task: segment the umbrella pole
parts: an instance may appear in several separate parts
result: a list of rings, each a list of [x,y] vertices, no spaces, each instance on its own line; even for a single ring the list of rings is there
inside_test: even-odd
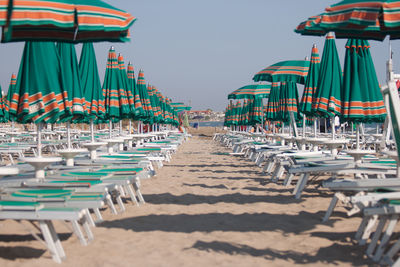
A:
[[[42,151],[41,134],[41,130],[42,124],[41,122],[37,124],[37,143],[38,157],[41,157],[42,155]]]
[[[119,135],[122,135],[122,120],[120,120],[119,123]]]
[[[132,120],[129,120],[129,135],[132,134]]]
[[[331,119],[331,126],[332,136],[332,140],[335,140],[335,116],[332,116]]]
[[[112,139],[112,122],[110,118],[109,125],[109,139]]]
[[[356,125],[356,150],[359,150],[360,148],[360,125],[358,122]]]
[[[92,117],[90,120],[90,124],[91,138],[91,142],[93,143],[95,142],[94,135],[94,122]]]
[[[307,116],[303,115],[303,137],[306,137],[306,117]]]
[[[351,126],[351,135],[355,134],[354,133],[354,125],[352,121]]]
[[[67,148],[70,149],[71,149],[71,140],[70,129],[71,125],[70,127],[70,123],[68,120],[67,125]]]
[[[317,135],[317,121],[315,118],[313,125],[314,123],[314,136],[316,139]]]

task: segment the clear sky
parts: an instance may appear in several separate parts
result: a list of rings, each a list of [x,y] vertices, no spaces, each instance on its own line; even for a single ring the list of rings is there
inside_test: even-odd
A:
[[[138,19],[131,28],[132,41],[128,43],[100,43],[95,45],[97,56],[100,76],[103,80],[108,49],[112,44],[125,58],[125,62],[132,61],[137,75],[139,68],[144,70],[146,80],[157,87],[162,93],[176,101],[190,102],[194,109],[212,109],[222,111],[228,103],[227,95],[234,90],[251,83],[253,75],[263,68],[282,60],[303,59],[310,54],[313,43],[317,44],[321,56],[323,48],[324,38],[303,36],[294,33],[294,28],[309,16],[321,13],[326,7],[339,1],[309,0],[282,0],[276,1],[258,0],[105,0],[110,4],[127,11]],[[12,72],[18,72],[23,43],[0,44],[1,61],[0,82],[4,92],[8,90],[8,85]],[[379,80],[382,84],[385,80],[385,66],[388,55],[388,41],[382,42],[371,41],[371,50]],[[400,41],[393,41],[395,71],[400,65]],[[337,40],[337,47],[343,64],[345,40]],[[80,55],[79,44],[77,50]]]

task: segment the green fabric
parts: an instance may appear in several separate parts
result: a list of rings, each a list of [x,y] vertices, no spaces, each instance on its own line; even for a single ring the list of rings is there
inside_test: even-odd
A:
[[[341,119],[358,123],[361,122],[365,123],[378,122],[383,123],[386,117],[386,109],[384,104],[382,95],[376,74],[374,65],[370,53],[369,44],[367,40],[349,39],[346,45],[346,52],[344,68],[343,87],[342,112]]]
[[[108,174],[108,173],[92,171],[90,172],[84,172],[76,171],[74,172],[70,172],[61,174],[61,176],[65,176],[69,177],[74,176],[94,177],[98,177],[107,176]]]
[[[142,70],[140,70],[138,76],[137,85],[137,89],[139,93],[142,105],[144,110],[144,113],[143,117],[139,117],[140,121],[141,120],[145,123],[150,123],[154,116],[154,115],[151,104],[150,99],[147,88],[146,83],[144,76],[144,74]]]
[[[143,168],[102,168],[104,169],[100,169],[99,171],[104,172],[138,172],[143,171]]]
[[[99,41],[107,41],[124,42],[130,39],[128,32],[129,27],[133,24],[136,19],[131,15],[104,2],[99,0],[82,0],[78,1],[66,0],[38,0],[26,3],[19,1],[12,1],[13,5],[4,4],[0,5],[0,12],[11,15],[5,15],[0,18],[0,26],[5,26],[2,42],[19,41],[61,41],[76,42]],[[32,3],[39,1],[41,5]],[[35,14],[34,18],[31,14]]]
[[[313,46],[311,54],[311,61],[309,70],[307,78],[305,84],[302,98],[299,107],[301,112],[306,115],[311,117],[315,117],[312,107],[313,100],[316,90],[318,84],[318,80],[320,68],[320,59],[318,50],[316,46]]]
[[[28,123],[32,122],[36,123],[43,122],[54,123],[60,118],[66,115],[66,107],[62,93],[63,93],[61,76],[60,61],[54,43],[48,42],[26,42],[23,53],[19,70],[17,82],[15,91],[11,97],[12,101],[10,105],[10,116],[14,116],[19,123]]]
[[[21,201],[0,201],[0,206],[32,206],[36,207],[42,204],[38,202]]]
[[[245,99],[264,98],[268,98],[270,92],[271,86],[270,84],[256,84],[252,85],[247,85],[240,88],[234,91],[228,95],[228,99]]]
[[[290,60],[286,61],[282,61],[274,64],[264,69],[256,74],[252,79],[256,82],[262,81],[277,82],[292,82],[304,84],[309,70],[310,61],[306,60]]]
[[[342,72],[334,37],[330,35],[328,35],[325,42],[318,81],[318,83],[315,94],[316,96],[313,102],[313,112],[321,116],[328,117],[341,114],[342,109],[341,102],[343,97],[342,94]]]
[[[145,114],[141,100],[139,90],[136,84],[134,69],[133,65],[130,62],[128,65],[127,75],[128,77],[128,93],[130,96],[129,100],[134,102],[130,102],[131,107],[133,105],[134,109],[133,118],[135,119],[139,119],[145,116]]]
[[[277,121],[278,119],[279,96],[279,84],[277,83],[272,83],[271,91],[270,94],[267,105],[265,116],[267,120],[273,121]]]
[[[67,98],[65,102],[66,104],[66,116],[62,119],[65,121],[69,121],[72,119],[78,122],[84,120],[84,118],[88,116],[88,113],[85,106],[85,99],[82,90],[78,62],[74,45],[70,43],[57,42],[57,48],[60,59],[62,78],[63,85],[62,83],[64,97],[66,93]]]
[[[125,118],[129,118],[131,113],[124,86],[126,86],[121,78],[117,56],[113,47],[111,47],[108,55],[107,64],[103,86],[103,93],[105,97],[105,112],[106,110],[105,118],[114,122],[117,122]]]
[[[51,183],[79,183],[90,184],[92,186],[97,184],[101,184],[103,182],[99,180],[60,180],[58,181],[51,181]]]
[[[95,52],[94,48],[92,43],[83,43],[82,50],[79,63],[79,72],[81,81],[82,89],[84,95],[85,101],[85,106],[87,110],[89,117],[95,121],[99,120],[103,120],[105,115],[104,98],[100,81],[97,64]]]
[[[161,151],[161,148],[153,147],[150,147],[146,148],[138,148],[137,151]]]

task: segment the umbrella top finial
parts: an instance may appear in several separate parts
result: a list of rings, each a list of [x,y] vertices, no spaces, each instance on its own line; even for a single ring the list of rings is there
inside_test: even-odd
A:
[[[313,48],[317,48],[317,45],[315,44],[313,44]]]

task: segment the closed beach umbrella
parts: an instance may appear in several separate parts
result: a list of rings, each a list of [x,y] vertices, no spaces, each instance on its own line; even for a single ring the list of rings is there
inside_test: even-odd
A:
[[[262,99],[257,97],[258,98],[252,99],[250,100],[249,109],[248,107],[250,116],[249,122],[251,125],[262,124],[263,122],[263,104]]]
[[[285,61],[279,62],[268,67],[262,70],[256,74],[252,79],[256,82],[260,81],[279,82],[292,82],[304,84],[307,76],[310,63],[310,61],[306,60],[289,60]]]
[[[133,95],[130,90],[127,72],[122,54],[118,54],[118,63],[119,69],[120,79],[122,86],[121,86],[119,95],[124,99],[123,103],[128,106],[128,107],[130,111],[130,115],[128,115],[128,118],[133,118],[135,112],[134,101]]]
[[[127,70],[128,80],[128,86],[129,94],[132,94],[133,98],[134,112],[134,119],[139,119],[143,117],[145,115],[142,103],[141,102],[139,91],[137,87],[133,64],[129,63],[128,66]]]
[[[75,49],[74,44],[62,42],[57,43],[57,48],[60,59],[61,68],[62,74],[62,85],[66,106],[66,116],[64,116],[63,121],[70,121],[71,119],[78,122],[83,121],[88,115],[85,104],[85,100],[82,89],[81,84],[79,71],[79,67]]]
[[[277,111],[279,120],[286,123],[290,121],[290,112],[293,112],[295,120],[299,120],[301,118],[299,113],[298,112],[298,92],[297,88],[296,83],[292,82],[282,82],[280,87],[279,96],[279,103]]]
[[[130,113],[129,105],[127,101],[126,95],[124,95],[125,90],[123,89],[124,84],[121,79],[117,57],[116,53],[113,47],[110,48],[108,55],[107,63],[103,85],[103,92],[105,95],[105,103],[106,119],[113,122],[117,122],[123,119],[129,117]]]
[[[320,59],[318,49],[315,44],[312,49],[311,56],[310,66],[303,93],[299,108],[303,114],[313,117],[315,114],[312,109],[312,104],[313,98],[315,94],[318,82],[319,73],[320,69]]]
[[[145,79],[143,71],[140,70],[138,75],[137,86],[140,96],[142,105],[145,112],[145,116],[140,119],[145,123],[149,123],[154,115],[153,116],[153,111],[151,105],[149,96]]]
[[[96,58],[94,49],[93,44],[88,42],[83,44],[82,50],[79,63],[79,70],[81,82],[81,86],[84,94],[86,110],[87,110],[89,118],[94,120],[94,121],[103,119],[105,115],[104,98],[99,77]]]
[[[15,116],[17,121],[21,123],[35,123],[46,122],[53,123],[65,115],[65,107],[63,95],[62,82],[60,78],[61,67],[57,51],[54,43],[50,42],[26,42],[24,49],[18,74],[16,88],[11,97],[12,101],[10,104],[10,112],[11,116]]]
[[[353,39],[349,39],[346,45],[346,52],[344,68],[343,89],[344,93],[343,98],[343,103],[342,118],[347,121],[368,123],[373,122],[384,122],[386,115],[386,109],[383,100],[370,52],[368,40]]]
[[[318,81],[318,84],[313,102],[313,110],[321,116],[326,117],[340,115],[342,108],[342,72],[334,38],[332,34],[328,34],[325,41]]]
[[[265,117],[266,117],[267,120],[273,121],[277,121],[278,120],[277,111],[278,113],[279,99],[279,83],[272,83],[270,94],[268,100]]]
[[[79,63],[79,72],[81,81],[81,85],[83,93],[85,100],[85,106],[88,113],[88,119],[90,120],[91,142],[93,143],[95,142],[94,135],[94,122],[98,123],[103,121],[105,116],[104,97],[102,89],[98,72],[97,63],[94,49],[93,44],[88,42],[83,44],[81,55]]]
[[[255,84],[251,85],[247,85],[240,88],[234,91],[228,95],[228,99],[241,99],[260,98],[268,98],[270,92],[271,86],[270,84]]]
[[[0,26],[4,27],[2,41],[26,41],[30,40],[37,41],[67,41],[72,42],[95,41],[125,41],[129,40],[129,27],[133,24],[136,19],[131,15],[104,2],[99,0],[82,0],[78,1],[66,0],[61,1],[41,0],[32,1],[16,0],[11,1],[7,0],[0,0]]]
[[[16,104],[18,103],[18,99],[13,100],[12,98],[16,89],[16,85],[17,79],[15,74],[13,73],[11,77],[11,78],[7,94],[5,101],[5,110],[6,116],[8,121],[15,121],[16,119],[16,117],[9,112],[11,104],[14,100],[15,105]]]

